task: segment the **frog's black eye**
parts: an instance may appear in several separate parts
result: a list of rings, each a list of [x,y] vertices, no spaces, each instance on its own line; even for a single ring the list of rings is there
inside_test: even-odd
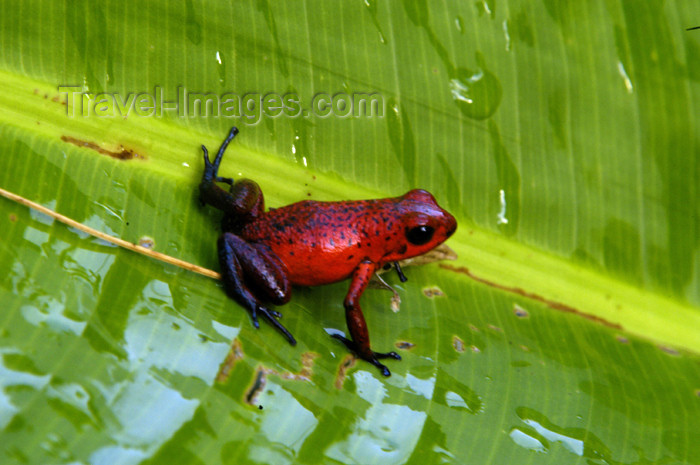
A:
[[[406,237],[411,244],[416,245],[423,245],[429,242],[432,238],[434,234],[434,228],[426,225],[422,225],[406,230]]]

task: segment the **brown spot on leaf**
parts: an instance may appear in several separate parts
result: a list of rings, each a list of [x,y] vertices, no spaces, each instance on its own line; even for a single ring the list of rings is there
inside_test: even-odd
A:
[[[155,243],[154,239],[148,236],[142,236],[138,241],[138,245],[145,248],[149,249],[153,249],[155,247]]]
[[[398,348],[404,350],[408,350],[412,349],[415,345],[416,344],[406,341],[399,341],[394,345]]]
[[[437,287],[431,287],[429,288],[424,288],[423,291],[424,295],[429,298],[439,297],[444,295],[443,291]]]
[[[254,380],[251,386],[247,391],[245,396],[245,400],[247,404],[254,405],[258,403],[256,401],[258,396],[263,390],[266,384],[267,380],[266,369],[262,367],[258,367],[256,371]]]
[[[240,341],[235,338],[224,361],[221,365],[217,374],[216,379],[216,383],[225,383],[228,379],[237,361],[243,359],[244,355]]]
[[[347,373],[347,371],[355,365],[357,358],[354,354],[347,354],[341,362],[335,379],[334,386],[338,389],[342,389]]]
[[[395,290],[394,292],[391,299],[390,306],[391,310],[395,313],[399,311],[400,309],[401,299],[399,295]]]
[[[439,264],[441,268],[464,274],[476,281],[504,291],[511,292],[543,303],[553,309],[575,314],[604,325],[619,330],[623,330],[622,326],[617,323],[610,322],[598,316],[585,313],[577,309],[560,302],[547,299],[537,294],[524,290],[520,288],[507,286],[493,282],[475,275],[467,267],[457,267],[446,264]]]
[[[529,317],[529,313],[527,310],[520,306],[516,304],[514,304],[514,313],[517,317],[522,318],[527,318]]]
[[[664,352],[670,355],[677,356],[681,355],[680,354],[677,350],[669,346],[661,345],[658,347]]]
[[[113,151],[105,149],[93,142],[81,140],[70,136],[63,135],[60,140],[77,146],[91,149],[101,154],[106,155],[119,160],[145,159],[145,156],[141,155],[130,149],[125,148],[124,146],[120,145],[118,150]]]
[[[260,393],[264,390],[267,380],[270,375],[275,375],[285,380],[302,381],[310,381],[313,371],[313,367],[314,359],[318,357],[318,354],[311,352],[303,352],[301,358],[302,368],[298,373],[294,373],[287,371],[280,372],[276,370],[262,366],[258,366],[253,382],[250,387],[246,392],[245,399],[246,403],[254,406],[259,405],[257,399]]]
[[[461,353],[465,351],[465,345],[464,341],[460,338],[458,336],[454,335],[452,339],[452,344],[455,350],[456,351]]]

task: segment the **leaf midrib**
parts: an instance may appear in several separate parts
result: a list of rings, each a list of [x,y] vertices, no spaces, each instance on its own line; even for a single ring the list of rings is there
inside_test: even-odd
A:
[[[700,339],[696,336],[700,323],[700,312],[691,305],[635,286],[568,260],[508,239],[503,236],[467,223],[463,218],[459,229],[449,244],[460,256],[453,270],[460,275],[459,279],[467,279],[467,275],[459,272],[459,268],[468,269],[471,274],[507,292],[537,296],[553,308],[572,309],[594,320],[601,320],[630,334],[678,349],[700,353]],[[221,138],[176,125],[170,120],[133,116],[113,125],[114,119],[90,117],[66,117],[66,106],[51,99],[61,96],[55,86],[5,71],[0,71],[0,82],[6,91],[0,94],[0,122],[38,135],[59,144],[61,135],[67,135],[113,148],[119,144],[137,148],[147,157],[146,162],[130,161],[136,169],[150,170],[156,174],[178,181],[187,180],[194,186],[199,175],[196,163],[200,160],[199,145],[203,142],[211,148],[218,147]],[[313,179],[314,196],[326,200],[373,198],[398,194],[394,192],[381,192],[341,180],[331,174],[322,173],[246,148],[244,142],[232,148],[237,157],[224,162],[231,170],[258,181],[266,192],[271,206],[293,202],[302,198],[305,183]],[[278,175],[285,172],[285,183],[279,183]]]

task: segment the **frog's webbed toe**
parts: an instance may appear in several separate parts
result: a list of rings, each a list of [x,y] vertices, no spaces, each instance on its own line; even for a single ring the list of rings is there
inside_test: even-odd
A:
[[[376,359],[380,359],[391,358],[396,360],[400,360],[402,359],[400,355],[396,352],[393,351],[385,353],[373,352],[374,357],[378,358]]]
[[[375,352],[371,350],[367,351],[362,350],[355,342],[339,334],[333,334],[332,336],[342,342],[350,350],[379,369],[383,376],[390,376],[391,374],[390,370],[384,365],[377,360],[381,359],[390,358],[398,360],[401,360],[401,356],[394,351],[385,353]]]
[[[258,305],[251,313],[253,321],[254,326],[259,329],[259,324],[257,318],[257,313],[262,314],[270,323],[273,326],[285,336],[288,340],[291,345],[296,345],[297,341],[294,337],[277,319],[282,317],[281,313],[274,310],[271,310],[263,306]]]

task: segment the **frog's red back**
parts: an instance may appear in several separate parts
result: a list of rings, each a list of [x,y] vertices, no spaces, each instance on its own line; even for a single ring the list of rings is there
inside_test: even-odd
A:
[[[422,190],[413,190],[400,197],[374,200],[333,202],[305,201],[265,212],[256,219],[244,225],[238,233],[246,241],[266,244],[285,265],[292,284],[303,286],[315,286],[339,281],[350,277],[361,261],[370,260],[380,267],[387,263],[412,257],[425,253],[445,241],[456,230],[456,221],[453,216],[441,208],[430,193]],[[414,233],[417,228],[430,233],[417,239]]]

